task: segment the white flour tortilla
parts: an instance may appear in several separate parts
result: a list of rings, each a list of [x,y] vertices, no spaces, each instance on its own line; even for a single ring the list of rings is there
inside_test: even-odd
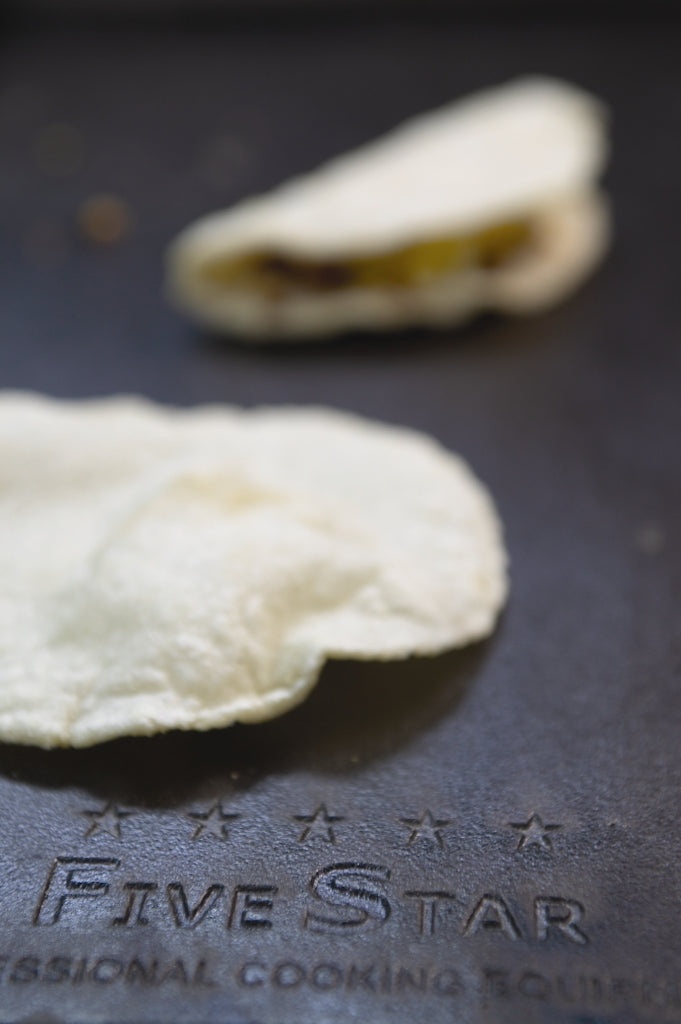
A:
[[[230,210],[205,217],[184,231],[168,252],[168,288],[175,301],[207,325],[249,338],[312,338],[352,328],[381,329],[417,324],[453,324],[485,308],[524,313],[551,305],[573,290],[602,257],[609,239],[608,207],[594,184],[607,158],[603,107],[585,92],[557,80],[529,77],[460,101],[411,121],[382,138],[264,196],[246,200]],[[225,286],[207,277],[204,269],[213,262],[264,254],[306,261],[342,261],[397,252],[412,245],[449,238],[466,238],[482,230],[520,220],[532,226],[532,241],[501,266],[470,266],[404,287],[287,288],[281,295],[257,284]]]
[[[487,493],[461,460],[422,435],[322,409],[242,410],[208,407],[193,411],[168,410],[131,397],[69,404],[9,391],[0,402],[0,739],[20,743],[84,746],[124,734],[148,734],[173,728],[201,729],[276,716],[305,698],[327,657],[389,659],[436,653],[489,634],[506,594],[505,558],[498,520]]]

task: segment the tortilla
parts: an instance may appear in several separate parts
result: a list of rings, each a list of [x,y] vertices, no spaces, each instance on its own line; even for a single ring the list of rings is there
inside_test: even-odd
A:
[[[192,411],[169,410],[131,397],[68,404],[11,391],[0,397],[0,736],[11,743],[85,746],[123,734],[149,734],[168,729],[201,729],[271,718],[305,698],[327,658],[390,659],[438,652],[482,638],[490,632],[506,594],[505,558],[499,522],[486,491],[459,458],[417,433],[318,408],[245,411],[211,406]]]
[[[207,216],[185,230],[168,250],[168,290],[176,303],[209,327],[254,339],[314,338],[351,329],[384,329],[418,325],[442,326],[457,323],[486,308],[519,314],[544,309],[565,297],[591,272],[605,252],[609,238],[609,209],[595,182],[604,165],[607,151],[603,107],[585,92],[560,81],[532,77],[478,94],[406,123],[383,138],[265,195],[244,201],[228,211]]]

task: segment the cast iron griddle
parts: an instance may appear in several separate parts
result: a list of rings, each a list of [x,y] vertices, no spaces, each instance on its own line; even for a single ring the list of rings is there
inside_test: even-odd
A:
[[[678,34],[672,21],[463,23],[384,22],[181,32],[18,32],[6,38],[2,63],[0,381],[70,397],[133,391],[171,402],[324,403],[423,429],[465,455],[491,488],[503,513],[512,560],[512,597],[500,626],[489,643],[443,657],[396,664],[331,664],[309,702],[274,723],[212,732],[113,742],[85,752],[0,747],[0,1020],[190,1024],[470,1024],[474,1022],[627,1024],[681,1019],[681,837],[679,455],[681,172]],[[202,335],[167,308],[160,294],[162,246],[191,218],[279,180],[457,94],[531,69],[562,74],[601,94],[614,109],[616,247],[606,267],[573,300],[551,314],[518,322],[486,319],[460,332],[346,339],[323,346],[245,349]],[[78,202],[99,190],[122,194],[135,212],[135,236],[109,251],[86,246],[72,227]],[[54,122],[76,126],[84,150],[69,174],[45,165],[41,131]]]

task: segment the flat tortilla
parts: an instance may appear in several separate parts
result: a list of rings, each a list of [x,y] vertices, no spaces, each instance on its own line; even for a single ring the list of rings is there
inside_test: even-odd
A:
[[[388,135],[262,197],[250,199],[225,212],[207,216],[185,230],[168,251],[168,291],[177,303],[205,324],[247,338],[314,338],[354,328],[385,329],[418,324],[437,325],[454,324],[486,308],[522,313],[547,307],[570,293],[602,258],[609,240],[609,206],[595,184],[607,156],[603,107],[582,90],[555,80],[532,77],[482,93],[406,123]]]
[[[326,657],[400,659],[412,654],[434,654],[489,634],[506,594],[506,561],[499,522],[486,491],[461,460],[424,436],[323,409],[239,410],[208,407],[192,411],[168,410],[133,397],[65,404],[21,393],[4,393],[0,407],[0,738],[14,743],[85,746],[123,734],[148,734],[169,729],[202,729],[275,717],[303,699],[315,682]]]

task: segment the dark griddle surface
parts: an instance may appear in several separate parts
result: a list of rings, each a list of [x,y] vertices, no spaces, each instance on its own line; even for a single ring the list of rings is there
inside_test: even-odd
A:
[[[4,42],[0,136],[1,241],[0,383],[67,397],[137,391],[166,402],[326,403],[430,432],[471,461],[499,501],[512,558],[512,600],[492,641],[469,651],[396,665],[332,664],[305,706],[263,726],[115,742],[81,753],[0,747],[0,1020],[262,1024],[401,1024],[664,1021],[681,1019],[680,464],[681,80],[678,31],[672,22],[425,24],[402,24],[177,32],[92,31],[12,34]],[[617,245],[605,268],[571,302],[548,315],[517,322],[486,319],[460,332],[346,340],[320,347],[249,350],[204,337],[166,307],[160,294],[162,247],[190,218],[272,184],[455,94],[529,70],[562,74],[601,94],[614,110],[615,161],[609,178],[616,209]],[[80,200],[107,189],[126,197],[135,212],[135,236],[109,251],[87,248],[71,227]],[[65,121],[83,133],[85,161],[70,177],[50,177],[33,159],[41,129]],[[512,828],[536,816],[553,830]]]

